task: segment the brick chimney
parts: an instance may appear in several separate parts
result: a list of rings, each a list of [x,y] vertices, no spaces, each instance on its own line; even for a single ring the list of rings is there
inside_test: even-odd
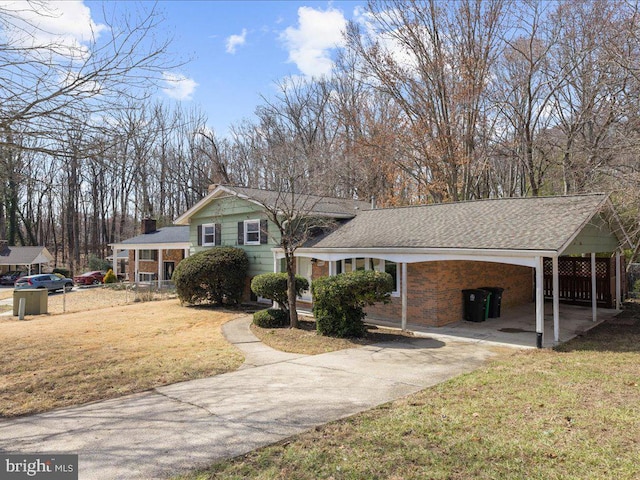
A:
[[[154,219],[149,218],[146,218],[142,219],[142,232],[143,234],[147,234],[152,233],[156,231],[156,220]]]

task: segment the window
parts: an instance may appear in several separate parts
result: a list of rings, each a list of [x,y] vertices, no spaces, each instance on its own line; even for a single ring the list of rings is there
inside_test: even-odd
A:
[[[139,253],[139,260],[146,260],[153,261],[157,260],[157,251],[155,250],[140,250]]]
[[[138,276],[139,276],[139,281],[142,282],[151,282],[156,280],[157,278],[157,273],[140,272]]]
[[[362,270],[368,270],[383,271],[390,274],[393,280],[394,288],[392,296],[400,296],[400,279],[399,264],[394,262],[376,258],[349,258],[344,260],[339,260],[335,262],[336,267],[334,274],[339,274],[344,272],[348,272]]]
[[[260,244],[260,220],[246,220],[244,223],[244,245],[255,245]]]
[[[216,246],[216,224],[202,224],[202,246]]]
[[[398,273],[398,263],[390,261],[384,261],[384,271],[392,276],[393,280],[394,288],[392,295],[398,295],[400,291],[400,277]]]

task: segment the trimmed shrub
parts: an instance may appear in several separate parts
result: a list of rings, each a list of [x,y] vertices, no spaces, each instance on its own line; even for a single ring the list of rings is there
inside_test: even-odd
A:
[[[384,272],[370,271],[356,271],[318,279],[313,282],[312,289],[314,300],[313,312],[316,319],[316,327],[319,333],[329,336],[340,337],[361,337],[366,331],[363,320],[365,316],[364,307],[379,302],[388,303],[390,294],[393,290],[393,281],[392,276]]]
[[[69,269],[61,268],[57,268],[59,267],[55,268],[52,271],[53,274],[62,275],[63,277],[70,278],[72,277],[71,273]]]
[[[112,269],[108,269],[103,279],[103,283],[105,284],[109,284],[114,283],[118,280]]]
[[[267,273],[258,275],[253,278],[251,282],[251,290],[258,296],[277,302],[282,310],[289,312],[287,289],[287,272],[282,273]],[[295,281],[296,296],[300,296],[303,290],[309,289],[309,283],[307,279],[296,274]]]
[[[263,328],[279,328],[288,326],[289,322],[289,318],[288,313],[280,309],[265,309],[254,313],[253,318],[253,323],[257,326]]]
[[[178,296],[181,302],[194,303],[235,304],[241,301],[247,272],[249,264],[248,258],[244,250],[233,247],[213,247],[190,256],[180,262],[174,271],[172,279],[175,285]]]

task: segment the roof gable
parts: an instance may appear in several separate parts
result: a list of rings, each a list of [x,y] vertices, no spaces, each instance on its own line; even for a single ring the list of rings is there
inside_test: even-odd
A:
[[[575,196],[510,198],[443,204],[436,204],[365,211],[317,243],[313,248],[403,248],[529,250],[562,252],[590,221],[601,226],[600,219],[593,219],[608,202],[606,194],[576,195]]]
[[[356,200],[301,194],[290,195],[290,193],[244,187],[226,186],[219,185],[205,197],[175,220],[176,225],[188,225],[190,219],[217,199],[229,196],[234,196],[252,203],[261,207],[265,205],[271,208],[278,208],[282,206],[315,215],[336,218],[352,218],[360,212],[370,208],[368,203]]]
[[[46,247],[40,246],[8,246],[0,252],[0,264],[5,265],[29,265],[39,263],[47,263],[53,261],[53,257]]]

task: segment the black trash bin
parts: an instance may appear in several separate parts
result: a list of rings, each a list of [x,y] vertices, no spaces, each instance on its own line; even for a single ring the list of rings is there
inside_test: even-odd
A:
[[[468,321],[477,322],[485,321],[487,317],[487,303],[490,296],[490,292],[482,289],[469,289],[465,290],[462,290],[464,302],[464,319]]]
[[[497,287],[479,287],[483,290],[489,291],[491,294],[489,301],[488,310],[488,318],[496,318],[500,317],[501,313],[501,304],[502,294],[505,288]]]

